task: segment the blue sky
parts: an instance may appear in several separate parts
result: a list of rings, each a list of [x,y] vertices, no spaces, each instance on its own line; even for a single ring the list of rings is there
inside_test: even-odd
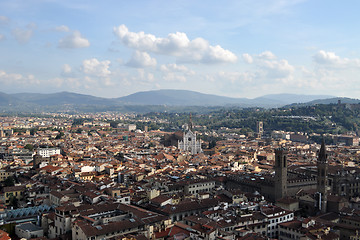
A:
[[[226,96],[251,98],[274,93],[323,94],[359,98],[360,92],[358,76],[360,76],[360,31],[356,30],[360,22],[359,1],[289,0],[186,1],[121,1],[29,0],[25,1],[1,0],[0,8],[0,91],[9,93],[28,92],[50,93],[62,91],[68,91],[104,97],[119,97],[139,91],[162,89],[184,89]]]

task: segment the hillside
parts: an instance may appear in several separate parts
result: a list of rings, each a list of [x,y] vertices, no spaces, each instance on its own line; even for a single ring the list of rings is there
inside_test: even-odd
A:
[[[336,103],[339,98],[334,98],[333,96],[319,95],[276,94],[262,96],[254,99],[242,98],[235,98],[201,93],[193,91],[183,90],[155,90],[151,91],[139,92],[122,97],[116,98],[104,98],[88,95],[69,92],[63,92],[46,94],[34,93],[20,93],[12,94],[0,93],[0,110],[4,112],[15,112],[64,111],[98,112],[105,111],[135,112],[154,111],[169,111],[189,108],[214,107],[227,107],[246,108],[250,107],[271,108],[275,108],[297,103],[294,105],[303,104],[311,104],[332,102]],[[360,101],[352,99],[354,103]],[[151,108],[145,106],[152,106]]]

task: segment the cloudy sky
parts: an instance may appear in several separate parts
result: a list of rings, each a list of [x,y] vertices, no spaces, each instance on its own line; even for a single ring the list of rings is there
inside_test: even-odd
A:
[[[108,0],[104,1],[86,0],[0,0],[0,91],[8,93],[29,92],[49,93],[67,91],[105,97],[118,97],[141,91],[161,89],[184,89],[226,96],[252,98],[273,93],[323,94],[360,98],[360,25],[360,1],[304,0],[236,0],[232,1],[198,0],[154,0],[150,1]]]

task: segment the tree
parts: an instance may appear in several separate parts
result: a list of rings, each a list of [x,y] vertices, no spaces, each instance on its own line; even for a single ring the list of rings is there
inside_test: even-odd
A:
[[[64,137],[64,133],[62,132],[61,132],[54,138],[56,139],[60,139],[63,135]]]
[[[15,208],[19,207],[18,206],[18,200],[15,196],[11,195],[13,196],[10,196],[9,201],[9,205],[14,207]]]
[[[33,151],[34,147],[32,144],[26,144],[24,147],[24,148],[30,150],[28,151]]]
[[[15,185],[15,181],[13,177],[11,176],[10,176],[6,178],[3,183],[4,185],[4,186],[8,187],[13,186]]]
[[[216,145],[216,140],[214,139],[209,142],[209,147],[207,148],[211,149],[215,147]]]
[[[123,161],[124,159],[124,153],[120,152],[116,153],[114,157],[118,160]]]
[[[32,136],[38,131],[34,128],[31,128],[30,131],[30,135]]]

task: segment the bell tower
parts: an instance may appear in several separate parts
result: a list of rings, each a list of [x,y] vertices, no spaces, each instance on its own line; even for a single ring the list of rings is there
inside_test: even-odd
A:
[[[327,179],[328,171],[328,164],[326,150],[324,139],[323,141],[318,155],[317,166],[317,190],[320,196],[319,197],[319,208],[321,212],[325,213],[327,209],[327,193],[328,177]]]
[[[190,111],[189,121],[188,126],[188,130],[193,131],[193,128],[192,115]]]
[[[275,149],[275,182],[274,180],[275,187],[275,200],[285,197],[287,194],[287,152],[286,150],[282,148],[277,148],[279,149]]]

